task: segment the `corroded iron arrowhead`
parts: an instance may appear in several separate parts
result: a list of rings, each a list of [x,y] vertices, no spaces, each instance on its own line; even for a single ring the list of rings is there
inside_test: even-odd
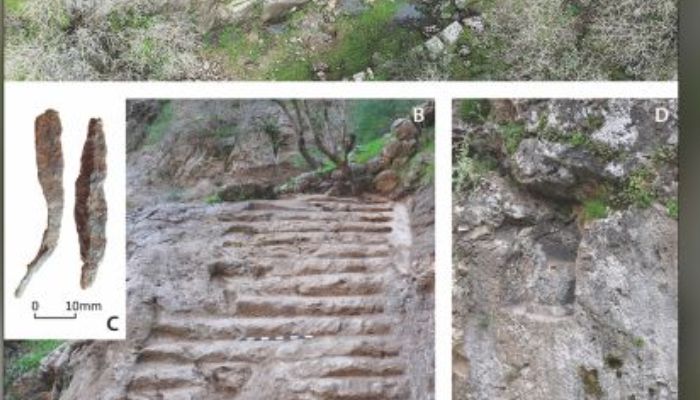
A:
[[[104,255],[106,244],[107,205],[103,187],[107,169],[106,160],[107,151],[101,119],[91,119],[89,123],[88,134],[82,151],[80,172],[75,184],[76,200],[74,214],[79,240],[81,258],[83,262],[80,283],[83,289],[90,287],[94,281],[99,265]]]
[[[47,225],[43,234],[41,245],[35,257],[27,266],[27,270],[15,292],[16,298],[21,296],[32,277],[52,254],[58,243],[64,203],[63,178],[64,163],[62,154],[61,137],[62,130],[59,116],[56,111],[49,109],[35,119],[35,146],[38,177],[47,205]]]

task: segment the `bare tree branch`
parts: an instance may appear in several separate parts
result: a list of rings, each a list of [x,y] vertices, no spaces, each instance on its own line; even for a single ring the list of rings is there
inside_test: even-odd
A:
[[[308,151],[304,137],[304,131],[302,127],[302,122],[298,104],[296,100],[291,101],[296,113],[296,119],[294,118],[285,102],[281,100],[273,100],[281,109],[292,124],[294,130],[297,136],[297,146],[300,153],[308,165],[313,169],[318,168],[320,164]]]
[[[326,145],[323,141],[322,135],[317,132],[314,128],[310,119],[309,114],[308,106],[306,101],[302,101],[302,115],[306,124],[307,124],[313,137],[314,137],[314,142],[317,148],[332,161],[335,165],[341,165],[342,161],[339,156],[326,146]],[[324,109],[324,125],[327,125],[327,109]],[[326,134],[330,134],[326,126]]]

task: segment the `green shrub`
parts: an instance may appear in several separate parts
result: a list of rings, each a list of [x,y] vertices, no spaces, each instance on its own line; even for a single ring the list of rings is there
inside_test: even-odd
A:
[[[487,171],[492,170],[495,166],[488,162],[480,160],[470,157],[469,152],[469,144],[466,138],[460,146],[457,152],[453,168],[453,189],[455,193],[460,193],[473,187],[478,184],[482,177]]]
[[[39,367],[42,360],[50,353],[64,342],[56,340],[37,340],[35,341],[22,341],[20,353],[18,357],[14,359],[5,359],[5,365],[4,386],[6,391],[10,384],[23,375],[27,373],[35,370]]]
[[[628,180],[623,194],[626,202],[637,206],[641,208],[648,208],[655,201],[655,195],[652,187],[652,183],[654,176],[650,170],[646,168],[641,168],[631,174]]]
[[[172,103],[167,99],[163,104],[160,112],[157,117],[147,128],[147,144],[154,144],[160,142],[170,125],[173,115]]]
[[[491,109],[489,100],[462,100],[460,106],[459,111],[461,119],[466,122],[478,124],[486,121]]]
[[[524,124],[515,122],[511,122],[506,124],[499,127],[499,132],[504,141],[507,153],[511,155],[514,154],[525,135],[525,128]]]

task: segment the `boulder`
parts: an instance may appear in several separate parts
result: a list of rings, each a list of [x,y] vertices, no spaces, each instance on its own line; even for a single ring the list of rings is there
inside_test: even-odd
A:
[[[588,151],[584,149],[561,143],[550,142],[534,138],[529,138],[522,141],[512,159],[513,175],[516,180],[529,189],[537,192],[544,196],[567,200],[581,200],[587,198],[591,195],[590,191],[595,191],[597,185],[604,183],[608,174],[605,171],[606,165]]]
[[[428,56],[433,60],[437,59],[444,53],[445,49],[445,45],[438,36],[435,36],[425,42],[425,47],[428,52]]]
[[[460,36],[463,31],[462,25],[457,21],[456,21],[444,28],[440,34],[440,38],[442,39],[444,43],[450,45],[455,44],[458,40]]]
[[[374,188],[381,194],[387,194],[394,190],[399,184],[399,177],[395,171],[389,169],[383,171],[376,176],[373,181]]]
[[[406,118],[401,118],[394,121],[391,126],[391,129],[395,136],[400,140],[411,140],[415,139],[419,135],[419,131],[417,127],[413,122]]]
[[[263,2],[262,21],[265,22],[274,22],[279,21],[286,17],[288,13],[292,11],[296,7],[302,6],[308,2],[308,0],[266,0]]]

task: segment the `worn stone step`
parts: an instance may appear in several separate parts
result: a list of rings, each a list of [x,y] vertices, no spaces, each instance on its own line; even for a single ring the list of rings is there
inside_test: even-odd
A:
[[[316,338],[324,336],[381,335],[388,334],[395,322],[392,317],[383,315],[371,315],[359,317],[323,317],[313,316],[297,317],[259,318],[232,318],[228,316],[218,315],[184,316],[173,315],[160,318],[152,331],[154,339],[164,338],[200,340],[213,340],[217,339],[232,340],[237,340],[243,337],[275,337],[285,335],[311,335]]]
[[[389,245],[361,245],[329,243],[311,244],[303,244],[295,246],[285,245],[272,246],[266,247],[263,252],[260,248],[248,247],[244,247],[241,242],[225,241],[222,246],[227,249],[235,249],[239,259],[254,259],[262,253],[267,257],[272,258],[283,258],[288,261],[297,258],[307,258],[312,257],[320,259],[356,259],[375,258],[380,257],[387,258],[395,254]]]
[[[355,244],[372,245],[386,245],[390,243],[388,235],[383,233],[377,234],[369,233],[343,232],[271,232],[256,234],[252,237],[245,235],[241,239],[241,245],[245,245],[258,248],[270,246],[288,245],[295,246],[302,244],[317,243]]]
[[[402,377],[397,377],[385,378],[376,377],[372,378],[341,378],[313,379],[294,381],[290,382],[290,390],[292,393],[305,394],[313,399],[336,400],[404,400],[412,398],[407,379]]]
[[[263,223],[259,222],[237,222],[225,228],[221,236],[238,234],[248,236],[270,233],[295,233],[299,234],[304,233],[356,233],[365,234],[369,233],[382,234],[386,234],[392,232],[392,225],[383,222],[351,221],[347,222],[339,221],[305,221],[301,220],[297,221],[284,221],[276,220]]]
[[[285,363],[287,364],[281,367],[287,369],[289,374],[301,378],[329,378],[392,377],[404,375],[405,369],[404,361],[399,358],[381,359],[370,357],[336,357],[323,357],[314,359]]]
[[[185,365],[189,363],[220,363],[224,362],[233,363],[259,363],[274,359],[278,361],[295,361],[313,359],[323,357],[342,357],[350,359],[386,359],[399,357],[400,347],[391,336],[348,336],[346,337],[322,337],[304,340],[272,341],[211,340],[207,341],[197,340],[158,341],[150,344],[139,352],[138,360],[142,363],[155,363],[161,365]]]
[[[383,312],[385,299],[381,296],[368,296],[305,298],[301,297],[281,296],[274,298],[267,296],[242,296],[235,301],[235,315],[242,317],[269,317],[300,316],[304,315],[313,316],[347,316],[371,314],[378,314]]]
[[[277,222],[347,222],[387,223],[391,221],[393,217],[393,210],[389,212],[369,212],[337,213],[320,212],[319,210],[312,209],[310,210],[302,210],[291,212],[284,211],[280,212],[266,211],[252,211],[222,212],[217,215],[217,219],[222,222],[259,223],[276,221]]]
[[[136,370],[129,384],[129,391],[141,391],[171,389],[187,389],[200,387],[202,383],[202,377],[198,375],[196,370],[193,366],[185,365],[161,364],[156,369],[148,365],[141,364]]]
[[[229,277],[254,278],[273,277],[277,276],[285,277],[333,274],[363,274],[382,273],[391,268],[391,262],[385,257],[378,257],[359,259],[355,257],[351,258],[322,259],[314,258],[288,258],[281,262],[279,257],[271,257],[267,254],[247,259],[251,261],[217,261],[207,266],[212,278]]]
[[[206,389],[203,387],[192,387],[172,388],[166,387],[159,389],[154,389],[144,388],[131,390],[126,397],[126,400],[176,400],[206,399]]]
[[[380,294],[384,287],[384,274],[364,274],[350,273],[348,274],[336,274],[289,277],[274,277],[258,279],[250,278],[224,278],[224,284],[230,295],[292,295],[320,297],[325,296],[354,296]]]

